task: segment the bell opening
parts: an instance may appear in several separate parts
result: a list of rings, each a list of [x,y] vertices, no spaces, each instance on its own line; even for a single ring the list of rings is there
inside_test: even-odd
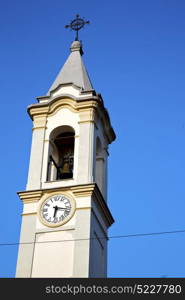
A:
[[[59,159],[57,173],[57,180],[73,178],[73,171],[74,151],[74,133],[68,132],[70,133],[63,133],[58,136],[57,137],[54,142],[57,147],[58,151]]]
[[[69,131],[58,134],[52,141],[51,149],[49,157],[48,170],[48,181],[57,180],[69,179],[73,178],[74,156],[74,130],[73,132]]]

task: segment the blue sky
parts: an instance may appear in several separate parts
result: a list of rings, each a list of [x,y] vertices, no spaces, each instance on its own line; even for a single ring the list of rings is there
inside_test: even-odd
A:
[[[26,111],[28,105],[36,102],[35,97],[45,94],[68,56],[70,44],[74,38],[74,33],[63,28],[78,13],[92,22],[80,34],[84,47],[84,60],[95,89],[102,94],[106,106],[109,111],[112,123],[117,135],[117,140],[110,146],[109,169],[109,185],[108,189],[109,205],[116,222],[109,231],[109,236],[180,230],[185,230],[185,92],[185,17],[185,2],[181,0],[155,0],[75,1],[49,0],[15,1],[8,0],[1,3],[0,20],[0,71],[1,105],[0,132],[2,144],[0,149],[1,165],[1,194],[0,243],[19,242],[22,206],[16,192],[25,189],[27,177],[32,129],[32,124]],[[108,277],[185,277],[185,233],[110,239],[108,258]],[[14,277],[18,246],[0,246],[0,277]]]

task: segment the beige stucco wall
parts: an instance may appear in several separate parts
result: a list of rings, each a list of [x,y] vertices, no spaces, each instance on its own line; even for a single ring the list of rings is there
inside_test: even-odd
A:
[[[20,196],[24,202],[20,243],[29,242],[31,244],[24,244],[20,245],[18,259],[16,277],[106,277],[106,266],[107,254],[106,238],[101,241],[101,235],[106,236],[106,232],[109,225],[105,220],[105,215],[108,212],[103,212],[101,207],[94,204],[95,201],[91,193],[85,189],[81,192],[73,191],[72,187],[77,186],[90,184],[96,182],[106,202],[107,180],[107,159],[108,153],[107,149],[108,143],[102,121],[91,106],[79,110],[72,99],[65,99],[65,106],[60,98],[63,94],[71,94],[83,98],[88,96],[80,93],[79,89],[72,87],[62,87],[52,93],[51,98],[59,97],[51,109],[43,107],[36,108],[33,114],[33,131],[28,180],[26,190],[29,195],[25,194]],[[55,128],[66,125],[72,127],[75,132],[74,171],[74,179],[47,182],[47,176],[48,158],[50,143],[50,135]],[[61,189],[61,193],[69,193],[74,199],[76,203],[76,211],[72,218],[65,224],[56,228],[52,228],[41,223],[38,215],[40,204],[43,198],[59,189]],[[101,163],[101,170],[97,175],[96,168],[96,140],[98,136],[101,141],[102,146]],[[98,266],[95,267],[94,261],[98,262]],[[43,103],[48,100],[42,99]]]

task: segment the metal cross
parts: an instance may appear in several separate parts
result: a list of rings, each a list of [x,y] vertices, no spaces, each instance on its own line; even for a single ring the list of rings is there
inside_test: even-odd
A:
[[[83,20],[85,19],[80,18],[80,17],[77,13],[76,18],[77,19],[72,20],[70,24],[65,26],[65,28],[72,28],[70,29],[76,31],[76,36],[75,40],[78,41],[78,31],[83,28],[85,24],[89,24],[91,22],[87,21]]]

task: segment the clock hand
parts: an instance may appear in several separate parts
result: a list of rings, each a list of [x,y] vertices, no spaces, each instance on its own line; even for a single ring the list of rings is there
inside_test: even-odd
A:
[[[58,206],[54,206],[53,209],[54,207],[54,213],[53,218],[55,218],[58,208]]]
[[[66,208],[64,208],[58,207],[59,210],[66,210]]]

